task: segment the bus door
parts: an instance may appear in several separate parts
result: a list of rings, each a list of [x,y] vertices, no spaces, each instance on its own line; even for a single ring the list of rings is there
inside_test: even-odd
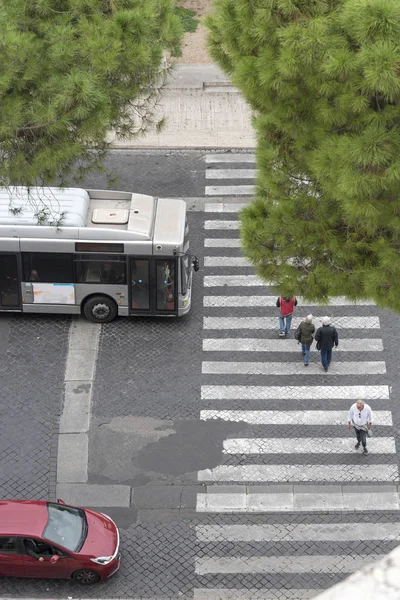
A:
[[[0,254],[0,310],[12,310],[21,309],[21,300],[19,279],[18,272],[18,268],[17,255],[13,254]]]
[[[178,303],[177,298],[177,283],[175,279],[177,271],[176,266],[176,259],[130,258],[131,285],[130,296],[130,314],[146,314],[155,315],[157,314],[176,315]]]

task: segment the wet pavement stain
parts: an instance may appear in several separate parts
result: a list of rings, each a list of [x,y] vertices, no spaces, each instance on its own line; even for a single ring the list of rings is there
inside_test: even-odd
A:
[[[228,422],[220,420],[201,421],[197,420],[189,420],[185,421],[176,421],[173,426],[175,432],[153,443],[150,443],[142,449],[134,459],[134,464],[143,470],[175,476],[215,467],[221,463],[223,456],[223,441],[232,434],[236,434],[246,428],[247,424],[243,422]]]

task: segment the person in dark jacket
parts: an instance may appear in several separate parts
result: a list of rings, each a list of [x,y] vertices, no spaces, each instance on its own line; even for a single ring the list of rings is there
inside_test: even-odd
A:
[[[309,366],[310,348],[314,338],[313,336],[315,332],[315,327],[312,322],[313,318],[312,314],[309,314],[300,324],[296,333],[296,338],[302,346],[302,351],[304,358],[304,366]]]
[[[320,349],[322,366],[325,372],[327,372],[332,358],[332,350],[333,346],[338,347],[338,334],[336,328],[331,324],[331,320],[328,316],[322,318],[322,327],[319,327],[315,335],[315,339],[317,342],[317,349]]]
[[[297,304],[297,300],[295,296],[289,296],[285,297],[281,296],[276,300],[276,306],[280,309],[279,320],[279,329],[280,327],[279,337],[290,337],[290,331],[294,308]]]

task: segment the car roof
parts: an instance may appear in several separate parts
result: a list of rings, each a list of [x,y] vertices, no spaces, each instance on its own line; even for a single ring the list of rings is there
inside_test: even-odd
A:
[[[0,500],[0,536],[12,536],[41,537],[48,520],[47,502],[43,501],[6,501]]]

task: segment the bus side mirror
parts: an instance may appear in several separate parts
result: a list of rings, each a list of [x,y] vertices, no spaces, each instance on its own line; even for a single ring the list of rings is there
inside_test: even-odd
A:
[[[196,257],[194,257],[193,262],[193,267],[195,272],[198,272],[200,267],[199,264],[199,259]]]

